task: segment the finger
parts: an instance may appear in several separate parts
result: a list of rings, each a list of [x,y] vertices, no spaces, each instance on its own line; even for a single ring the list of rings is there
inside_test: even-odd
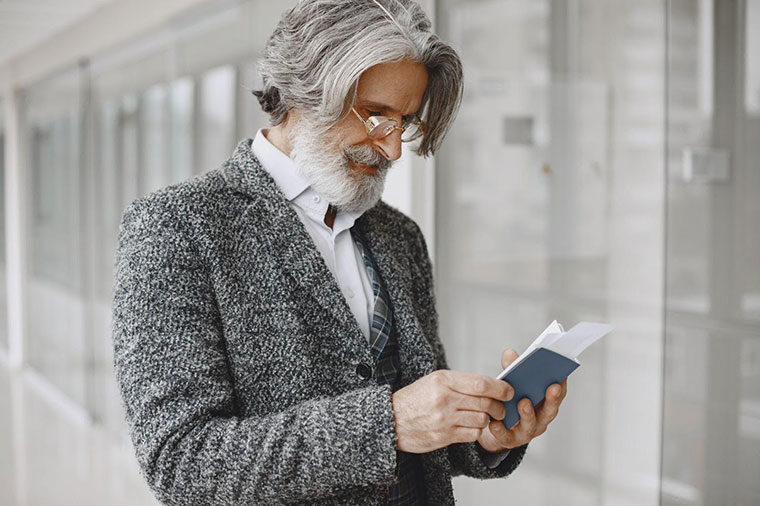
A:
[[[496,420],[489,423],[488,429],[494,437],[500,446],[507,448],[512,448],[519,445],[514,444],[515,440],[513,431],[506,428],[502,421]]]
[[[454,442],[464,443],[477,441],[476,440],[480,437],[482,430],[481,428],[461,427],[455,427],[454,429],[453,436]]]
[[[464,427],[483,429],[488,426],[491,420],[490,416],[486,413],[478,411],[457,411],[454,416],[454,425]]]
[[[450,371],[445,376],[445,380],[448,387],[457,392],[468,395],[484,397],[488,397],[502,401],[506,401],[512,398],[514,392],[510,384],[502,380],[482,375],[457,371]]]
[[[550,402],[554,402],[558,404],[561,400],[563,392],[563,388],[560,384],[556,383],[549,386],[546,391],[545,398]]]
[[[513,362],[518,358],[519,354],[515,350],[511,349],[507,349],[502,353],[501,360],[502,368],[506,368]]]
[[[561,394],[560,401],[564,400],[567,394],[567,378],[561,383],[560,383],[562,390]]]
[[[520,417],[520,421],[513,429],[514,435],[516,440],[520,441],[524,444],[532,439],[536,428],[536,415],[532,404],[530,400],[526,398],[520,401],[518,405]]]
[[[498,420],[503,419],[506,414],[506,408],[502,402],[486,397],[470,396],[456,392],[452,392],[453,403],[458,410],[477,411],[486,413],[491,417]]]
[[[548,424],[556,418],[561,400],[561,395],[562,389],[558,384],[554,384],[547,389],[546,397],[538,407],[536,415],[536,426],[535,435],[541,435],[546,431]]]

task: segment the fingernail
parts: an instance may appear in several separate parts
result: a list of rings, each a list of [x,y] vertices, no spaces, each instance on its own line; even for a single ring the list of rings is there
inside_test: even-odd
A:
[[[509,401],[513,399],[514,397],[514,390],[512,390],[510,389],[507,396],[506,400]]]

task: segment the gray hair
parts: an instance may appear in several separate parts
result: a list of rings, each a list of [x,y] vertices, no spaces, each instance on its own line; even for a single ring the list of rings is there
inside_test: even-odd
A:
[[[461,102],[463,83],[461,62],[456,51],[431,32],[431,23],[419,5],[411,0],[300,0],[292,9],[285,13],[267,43],[258,67],[263,81],[263,89],[254,91],[264,111],[270,115],[272,126],[284,121],[289,110],[296,108],[325,119],[325,124],[335,124],[350,108],[355,101],[359,78],[363,72],[376,65],[409,59],[424,64],[430,77],[418,112],[429,128],[415,151],[422,156],[434,155],[450,126]]]

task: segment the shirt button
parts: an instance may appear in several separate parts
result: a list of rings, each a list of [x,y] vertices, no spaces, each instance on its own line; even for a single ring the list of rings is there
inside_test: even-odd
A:
[[[315,204],[319,203],[321,199],[320,196],[317,195],[312,198],[314,199],[312,199]]]
[[[372,377],[372,370],[370,366],[364,363],[359,363],[356,368],[356,372],[362,379],[367,380]]]
[[[346,295],[349,299],[353,299],[355,295],[354,291],[349,287],[346,291]]]

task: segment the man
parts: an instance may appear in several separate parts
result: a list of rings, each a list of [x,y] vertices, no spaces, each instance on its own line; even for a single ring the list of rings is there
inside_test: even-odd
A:
[[[241,142],[221,168],[134,201],[123,213],[117,262],[113,318],[116,371],[139,464],[156,497],[168,504],[453,504],[451,477],[460,473],[480,478],[506,477],[519,463],[530,440],[545,431],[566,393],[566,383],[551,386],[536,412],[527,398],[520,403],[522,421],[510,431],[500,422],[513,389],[506,383],[486,376],[448,370],[437,328],[431,267],[423,236],[413,221],[379,200],[387,170],[400,155],[402,139],[416,139],[420,155],[434,154],[453,119],[462,93],[462,67],[455,52],[430,32],[430,23],[417,4],[409,0],[303,0],[286,13],[269,40],[260,68],[265,86],[256,93],[274,125]],[[510,349],[501,358],[504,367],[517,357]]]

